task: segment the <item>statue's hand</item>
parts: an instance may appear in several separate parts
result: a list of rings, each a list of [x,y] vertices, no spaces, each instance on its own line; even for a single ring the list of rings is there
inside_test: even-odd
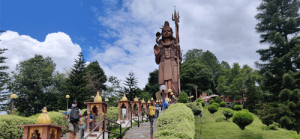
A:
[[[158,55],[160,52],[160,50],[156,44],[154,47],[154,51],[155,55]]]

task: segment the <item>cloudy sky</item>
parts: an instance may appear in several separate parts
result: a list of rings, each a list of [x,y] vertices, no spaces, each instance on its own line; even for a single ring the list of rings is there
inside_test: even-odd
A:
[[[187,1],[179,0],[130,0],[126,1],[102,0],[70,0],[66,1],[56,0],[48,1],[32,0],[26,1],[22,0],[6,1],[2,0],[0,4],[1,5],[0,18],[1,24],[0,29],[5,31],[0,37],[0,47],[10,49],[2,55],[8,57],[6,65],[10,67],[9,71],[14,71],[18,63],[33,57],[35,53],[51,57],[57,65],[56,69],[63,73],[65,68],[71,68],[80,51],[82,51],[87,62],[91,62],[97,60],[107,76],[115,76],[123,80],[127,77],[129,72],[133,71],[138,79],[138,87],[144,88],[149,76],[149,73],[159,67],[155,64],[153,48],[156,39],[155,35],[157,31],[161,31],[160,27],[168,20],[174,31],[175,25],[171,18],[175,6],[180,15],[180,43],[184,55],[188,50],[196,48],[204,51],[208,50],[215,54],[219,61],[225,61],[232,65],[235,61],[242,65],[246,64],[254,68],[254,62],[259,60],[259,56],[255,51],[262,48],[266,48],[267,46],[259,44],[259,34],[256,33],[254,28],[258,21],[254,17],[257,13],[256,7],[260,4],[261,0],[191,0]]]

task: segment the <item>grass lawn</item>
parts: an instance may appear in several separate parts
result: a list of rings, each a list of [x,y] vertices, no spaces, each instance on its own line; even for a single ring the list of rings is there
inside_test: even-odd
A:
[[[210,114],[207,108],[209,107],[205,106],[204,108],[204,112],[202,130],[202,139],[292,139],[296,133],[296,131],[292,131],[280,128],[277,128],[277,130],[272,130],[268,129],[266,125],[263,125],[259,118],[259,117],[254,114],[254,121],[243,130],[240,129],[236,124],[232,122],[232,118],[231,118],[227,121],[226,122],[225,117],[223,114],[223,110],[229,108],[222,108],[220,107],[216,113],[212,114]],[[196,134],[195,139],[199,139],[200,137],[201,119],[201,117],[196,117],[195,115],[195,130]],[[223,118],[222,122],[217,122],[215,121],[219,118]]]

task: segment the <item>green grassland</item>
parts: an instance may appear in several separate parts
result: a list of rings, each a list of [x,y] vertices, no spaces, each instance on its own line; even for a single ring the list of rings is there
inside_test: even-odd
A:
[[[212,114],[210,114],[206,106],[205,105],[204,110],[203,121],[201,137],[203,139],[292,139],[296,133],[296,131],[293,131],[284,129],[277,127],[277,130],[271,130],[265,125],[263,125],[258,116],[254,114],[254,121],[242,131],[236,124],[232,122],[232,118],[231,118],[227,121],[226,122],[225,117],[223,114],[223,110],[227,109],[229,108],[224,108],[220,107],[216,113]],[[201,119],[203,118],[199,117],[196,117],[195,115],[195,130],[196,134],[195,139],[199,139],[200,137]],[[216,122],[217,118],[222,118],[221,122]],[[279,126],[276,123],[272,125],[274,125]]]

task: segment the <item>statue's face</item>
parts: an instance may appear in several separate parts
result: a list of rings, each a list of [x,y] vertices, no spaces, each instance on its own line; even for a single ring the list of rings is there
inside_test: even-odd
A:
[[[165,28],[164,30],[163,28],[163,33],[162,33],[164,38],[170,38],[172,34],[171,28]]]

